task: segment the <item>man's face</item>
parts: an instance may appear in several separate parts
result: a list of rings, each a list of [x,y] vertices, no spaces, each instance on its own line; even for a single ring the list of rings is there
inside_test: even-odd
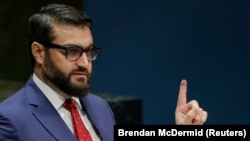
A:
[[[66,51],[61,49],[56,49],[48,49],[45,56],[44,60],[44,64],[42,70],[44,78],[51,82],[55,86],[68,95],[73,96],[80,96],[78,97],[84,96],[88,93],[90,85],[92,70],[92,64],[90,60],[89,62],[85,53],[83,53],[79,59],[74,61],[71,61],[66,58]],[[81,46],[82,48],[86,48],[92,45],[93,43],[92,35],[90,29],[87,27],[78,27],[62,25],[57,25],[54,29],[54,35],[56,38],[52,43],[60,45],[67,47],[72,46]]]

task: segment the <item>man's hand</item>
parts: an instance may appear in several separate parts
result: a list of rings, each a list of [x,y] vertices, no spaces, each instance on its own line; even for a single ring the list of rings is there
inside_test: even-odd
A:
[[[177,105],[175,113],[175,120],[177,125],[203,125],[205,121],[206,123],[208,113],[201,108],[200,108],[197,101],[195,100],[193,100],[187,103],[187,99],[186,95],[187,91],[187,82],[186,80],[182,80],[180,85],[179,94],[177,102]]]

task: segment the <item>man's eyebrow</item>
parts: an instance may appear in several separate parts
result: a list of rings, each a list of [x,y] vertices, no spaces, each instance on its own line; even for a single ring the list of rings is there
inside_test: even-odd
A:
[[[80,45],[74,44],[68,43],[70,44],[64,44],[61,46],[70,47],[76,47],[86,49],[84,48],[89,48],[94,47],[94,44],[92,42],[90,45],[86,46],[85,47]]]

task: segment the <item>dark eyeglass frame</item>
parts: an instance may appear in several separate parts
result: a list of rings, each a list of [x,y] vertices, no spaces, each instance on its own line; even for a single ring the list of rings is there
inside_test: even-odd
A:
[[[88,61],[92,61],[96,60],[97,57],[101,49],[102,48],[97,47],[94,45],[91,47],[85,48],[85,49],[79,46],[75,45],[76,46],[71,46],[67,47],[60,45],[48,42],[49,43],[40,43],[43,45],[47,48],[53,48],[62,49],[66,51],[66,58],[71,61],[75,61],[79,59],[82,55],[84,53],[86,53],[88,60]],[[70,58],[68,54],[69,54],[70,49],[73,49],[71,48],[76,48],[80,50],[81,50],[81,51],[78,57],[71,59],[73,58]]]

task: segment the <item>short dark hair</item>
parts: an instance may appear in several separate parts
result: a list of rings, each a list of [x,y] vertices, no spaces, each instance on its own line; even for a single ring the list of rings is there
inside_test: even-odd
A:
[[[62,4],[48,4],[48,5],[41,7],[40,11],[34,14],[29,17],[28,34],[28,47],[29,47],[32,66],[34,66],[35,62],[35,61],[32,54],[31,48],[31,44],[35,41],[42,43],[45,43],[52,42],[55,38],[52,33],[55,24],[61,24],[77,26],[87,26],[91,29],[92,24],[92,20],[82,11],[75,8],[71,6]]]

